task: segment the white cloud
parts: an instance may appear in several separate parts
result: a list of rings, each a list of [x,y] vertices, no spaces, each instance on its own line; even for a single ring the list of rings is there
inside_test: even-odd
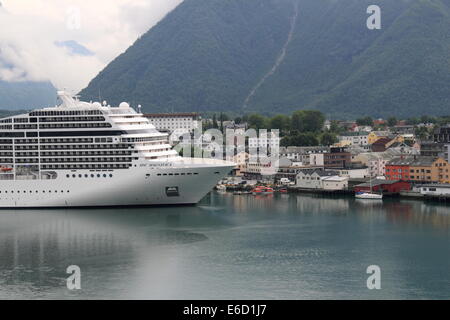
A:
[[[167,13],[178,5],[183,0],[95,0],[91,1],[81,0],[0,0],[4,4],[0,9],[0,80],[14,81],[29,80],[50,80],[55,86],[68,89],[75,92],[86,86],[91,79],[113,59],[127,48],[141,35],[160,20]],[[74,40],[94,52],[95,56],[81,56],[73,55],[67,48],[55,46],[55,41]]]

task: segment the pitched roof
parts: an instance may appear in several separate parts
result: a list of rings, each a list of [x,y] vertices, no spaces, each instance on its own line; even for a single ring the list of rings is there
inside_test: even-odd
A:
[[[357,185],[357,187],[368,187],[372,186],[372,187],[380,185],[387,185],[394,184],[400,182],[399,180],[390,180],[378,179],[374,179],[370,181],[372,182],[367,182]]]
[[[430,166],[433,164],[436,159],[435,157],[419,156],[407,156],[409,157],[400,158],[402,157],[392,159],[387,165],[398,165],[403,166],[401,165],[416,166]]]
[[[331,176],[335,176],[339,175],[339,173],[335,171],[327,171],[323,169],[302,169],[304,170],[300,170],[299,173],[302,173],[306,175],[311,175],[315,173],[320,176],[322,177]]]

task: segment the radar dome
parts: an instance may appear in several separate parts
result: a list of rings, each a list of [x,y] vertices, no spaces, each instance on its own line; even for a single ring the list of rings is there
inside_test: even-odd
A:
[[[129,108],[130,107],[128,103],[126,102],[122,102],[121,104],[120,102],[119,108]]]
[[[101,107],[102,106],[101,103],[97,102],[93,102],[95,103],[91,104],[95,107]]]

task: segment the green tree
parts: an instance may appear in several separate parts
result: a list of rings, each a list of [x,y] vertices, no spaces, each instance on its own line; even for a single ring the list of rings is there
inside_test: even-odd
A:
[[[415,134],[417,138],[421,140],[425,140],[428,139],[429,135],[429,132],[427,128],[423,126],[419,127],[418,126],[415,130]]]
[[[270,129],[279,129],[281,133],[286,133],[290,128],[290,119],[288,116],[284,115],[276,115],[270,119]]]
[[[212,123],[212,127],[216,129],[218,128],[218,124],[216,116],[216,114],[213,114]]]
[[[396,117],[389,117],[387,120],[387,125],[390,127],[392,127],[396,125],[398,121]]]
[[[372,117],[368,116],[367,117],[359,118],[356,120],[356,123],[360,126],[371,126],[373,125],[373,121]]]
[[[343,129],[340,125],[339,127],[339,122],[336,120],[331,120],[330,127],[329,131],[335,133],[340,133],[344,130]]]
[[[320,140],[321,144],[325,146],[329,146],[339,141],[338,140],[336,136],[336,135],[330,132],[327,132],[323,133]]]
[[[249,127],[250,127],[257,130],[262,129],[267,129],[268,125],[268,121],[267,118],[261,115],[257,114],[252,114],[248,116],[248,121]]]
[[[306,132],[308,133],[301,133],[283,138],[280,143],[283,146],[317,146],[319,143],[317,136],[317,135],[311,132]]]
[[[324,114],[319,111],[315,110],[301,110],[293,113],[291,120],[291,128],[305,133],[308,132],[317,132],[322,131],[325,120]]]

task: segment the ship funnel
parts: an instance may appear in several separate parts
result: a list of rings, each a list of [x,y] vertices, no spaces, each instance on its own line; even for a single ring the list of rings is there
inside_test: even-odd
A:
[[[71,94],[65,91],[58,91],[57,94],[60,99],[61,99],[62,103],[60,107],[77,107],[77,104],[75,100]]]

